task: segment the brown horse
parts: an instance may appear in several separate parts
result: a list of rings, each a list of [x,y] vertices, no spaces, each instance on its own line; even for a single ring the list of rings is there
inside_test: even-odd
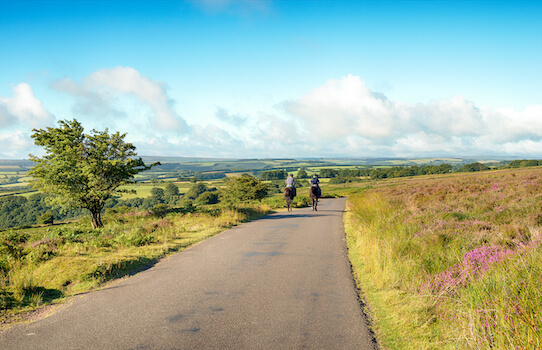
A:
[[[284,191],[284,199],[285,197],[287,207],[289,212],[292,211],[292,206],[294,195],[293,189],[289,187],[286,187]]]
[[[318,187],[314,186],[311,186],[309,194],[312,201],[312,207],[313,211],[317,211],[317,206],[319,195]]]

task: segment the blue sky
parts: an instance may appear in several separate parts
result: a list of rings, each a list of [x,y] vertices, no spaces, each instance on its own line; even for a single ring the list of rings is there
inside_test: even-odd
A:
[[[240,1],[226,0],[178,1],[0,1],[0,158],[27,158],[29,153],[41,154],[31,140],[32,129],[56,126],[58,120],[77,118],[89,133],[91,129],[127,132],[126,140],[134,143],[140,155],[258,158],[277,157],[404,157],[493,155],[542,158],[542,1],[427,1]]]

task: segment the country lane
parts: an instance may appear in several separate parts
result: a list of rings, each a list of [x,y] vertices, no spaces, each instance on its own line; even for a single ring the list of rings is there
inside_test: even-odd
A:
[[[346,251],[342,217],[346,199],[322,199],[317,213],[308,208],[273,214],[226,231],[191,248],[162,260],[150,269],[111,284],[107,288],[76,297],[48,317],[32,323],[15,326],[0,333],[0,349],[266,349],[377,349],[369,331],[359,303]]]

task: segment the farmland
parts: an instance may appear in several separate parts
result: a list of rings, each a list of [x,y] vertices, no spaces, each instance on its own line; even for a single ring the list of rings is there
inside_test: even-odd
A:
[[[106,208],[117,210],[119,207],[138,208],[147,210],[165,201],[159,193],[167,190],[168,185],[175,184],[175,197],[166,199],[167,205],[175,207],[189,207],[195,204],[210,204],[209,200],[214,203],[226,179],[243,174],[248,174],[264,179],[276,179],[272,181],[265,181],[269,186],[270,193],[278,194],[287,173],[296,175],[298,187],[308,184],[302,177],[309,177],[314,172],[320,174],[321,181],[333,184],[353,184],[371,180],[395,177],[409,177],[430,174],[448,173],[452,171],[476,171],[514,166],[539,165],[537,160],[522,161],[514,160],[478,159],[476,163],[468,163],[474,159],[449,158],[417,159],[257,159],[230,160],[226,159],[168,158],[162,157],[152,158],[144,157],[145,161],[148,165],[160,161],[160,165],[137,175],[133,182],[123,185],[106,204]],[[81,210],[65,212],[47,203],[47,199],[29,186],[30,179],[26,174],[33,164],[29,161],[5,161],[0,161],[0,229],[34,224],[38,223],[42,214],[54,215],[55,221],[70,220],[82,214]],[[200,193],[184,196],[196,183],[202,184],[198,191],[203,192],[219,191],[213,194],[205,194],[205,200],[201,199],[194,203]],[[280,177],[276,177],[276,172],[280,172]]]
[[[319,158],[309,159],[225,159],[166,157],[142,157],[146,164],[151,164],[158,161],[162,164],[136,176],[137,184],[149,184],[153,185],[161,181],[187,181],[191,179],[210,180],[217,180],[227,176],[233,176],[243,173],[247,173],[257,176],[264,171],[280,169],[297,174],[298,169],[305,169],[308,173],[317,172],[324,168],[341,169],[365,169],[430,165],[450,164],[454,167],[477,161],[497,167],[505,165],[507,160],[487,157],[474,159],[466,158],[416,158],[412,159],[402,158],[373,158],[357,159],[353,158],[327,159]],[[16,194],[21,194],[28,196],[32,191],[28,186],[29,179],[26,175],[27,171],[34,165],[30,160],[0,160],[0,196]],[[136,190],[139,196],[148,195],[149,188],[141,186],[130,188]]]

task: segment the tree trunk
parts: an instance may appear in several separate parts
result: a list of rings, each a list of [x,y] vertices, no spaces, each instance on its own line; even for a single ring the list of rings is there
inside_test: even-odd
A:
[[[97,210],[99,211],[91,211],[91,222],[93,229],[104,227],[101,219],[101,210]]]

